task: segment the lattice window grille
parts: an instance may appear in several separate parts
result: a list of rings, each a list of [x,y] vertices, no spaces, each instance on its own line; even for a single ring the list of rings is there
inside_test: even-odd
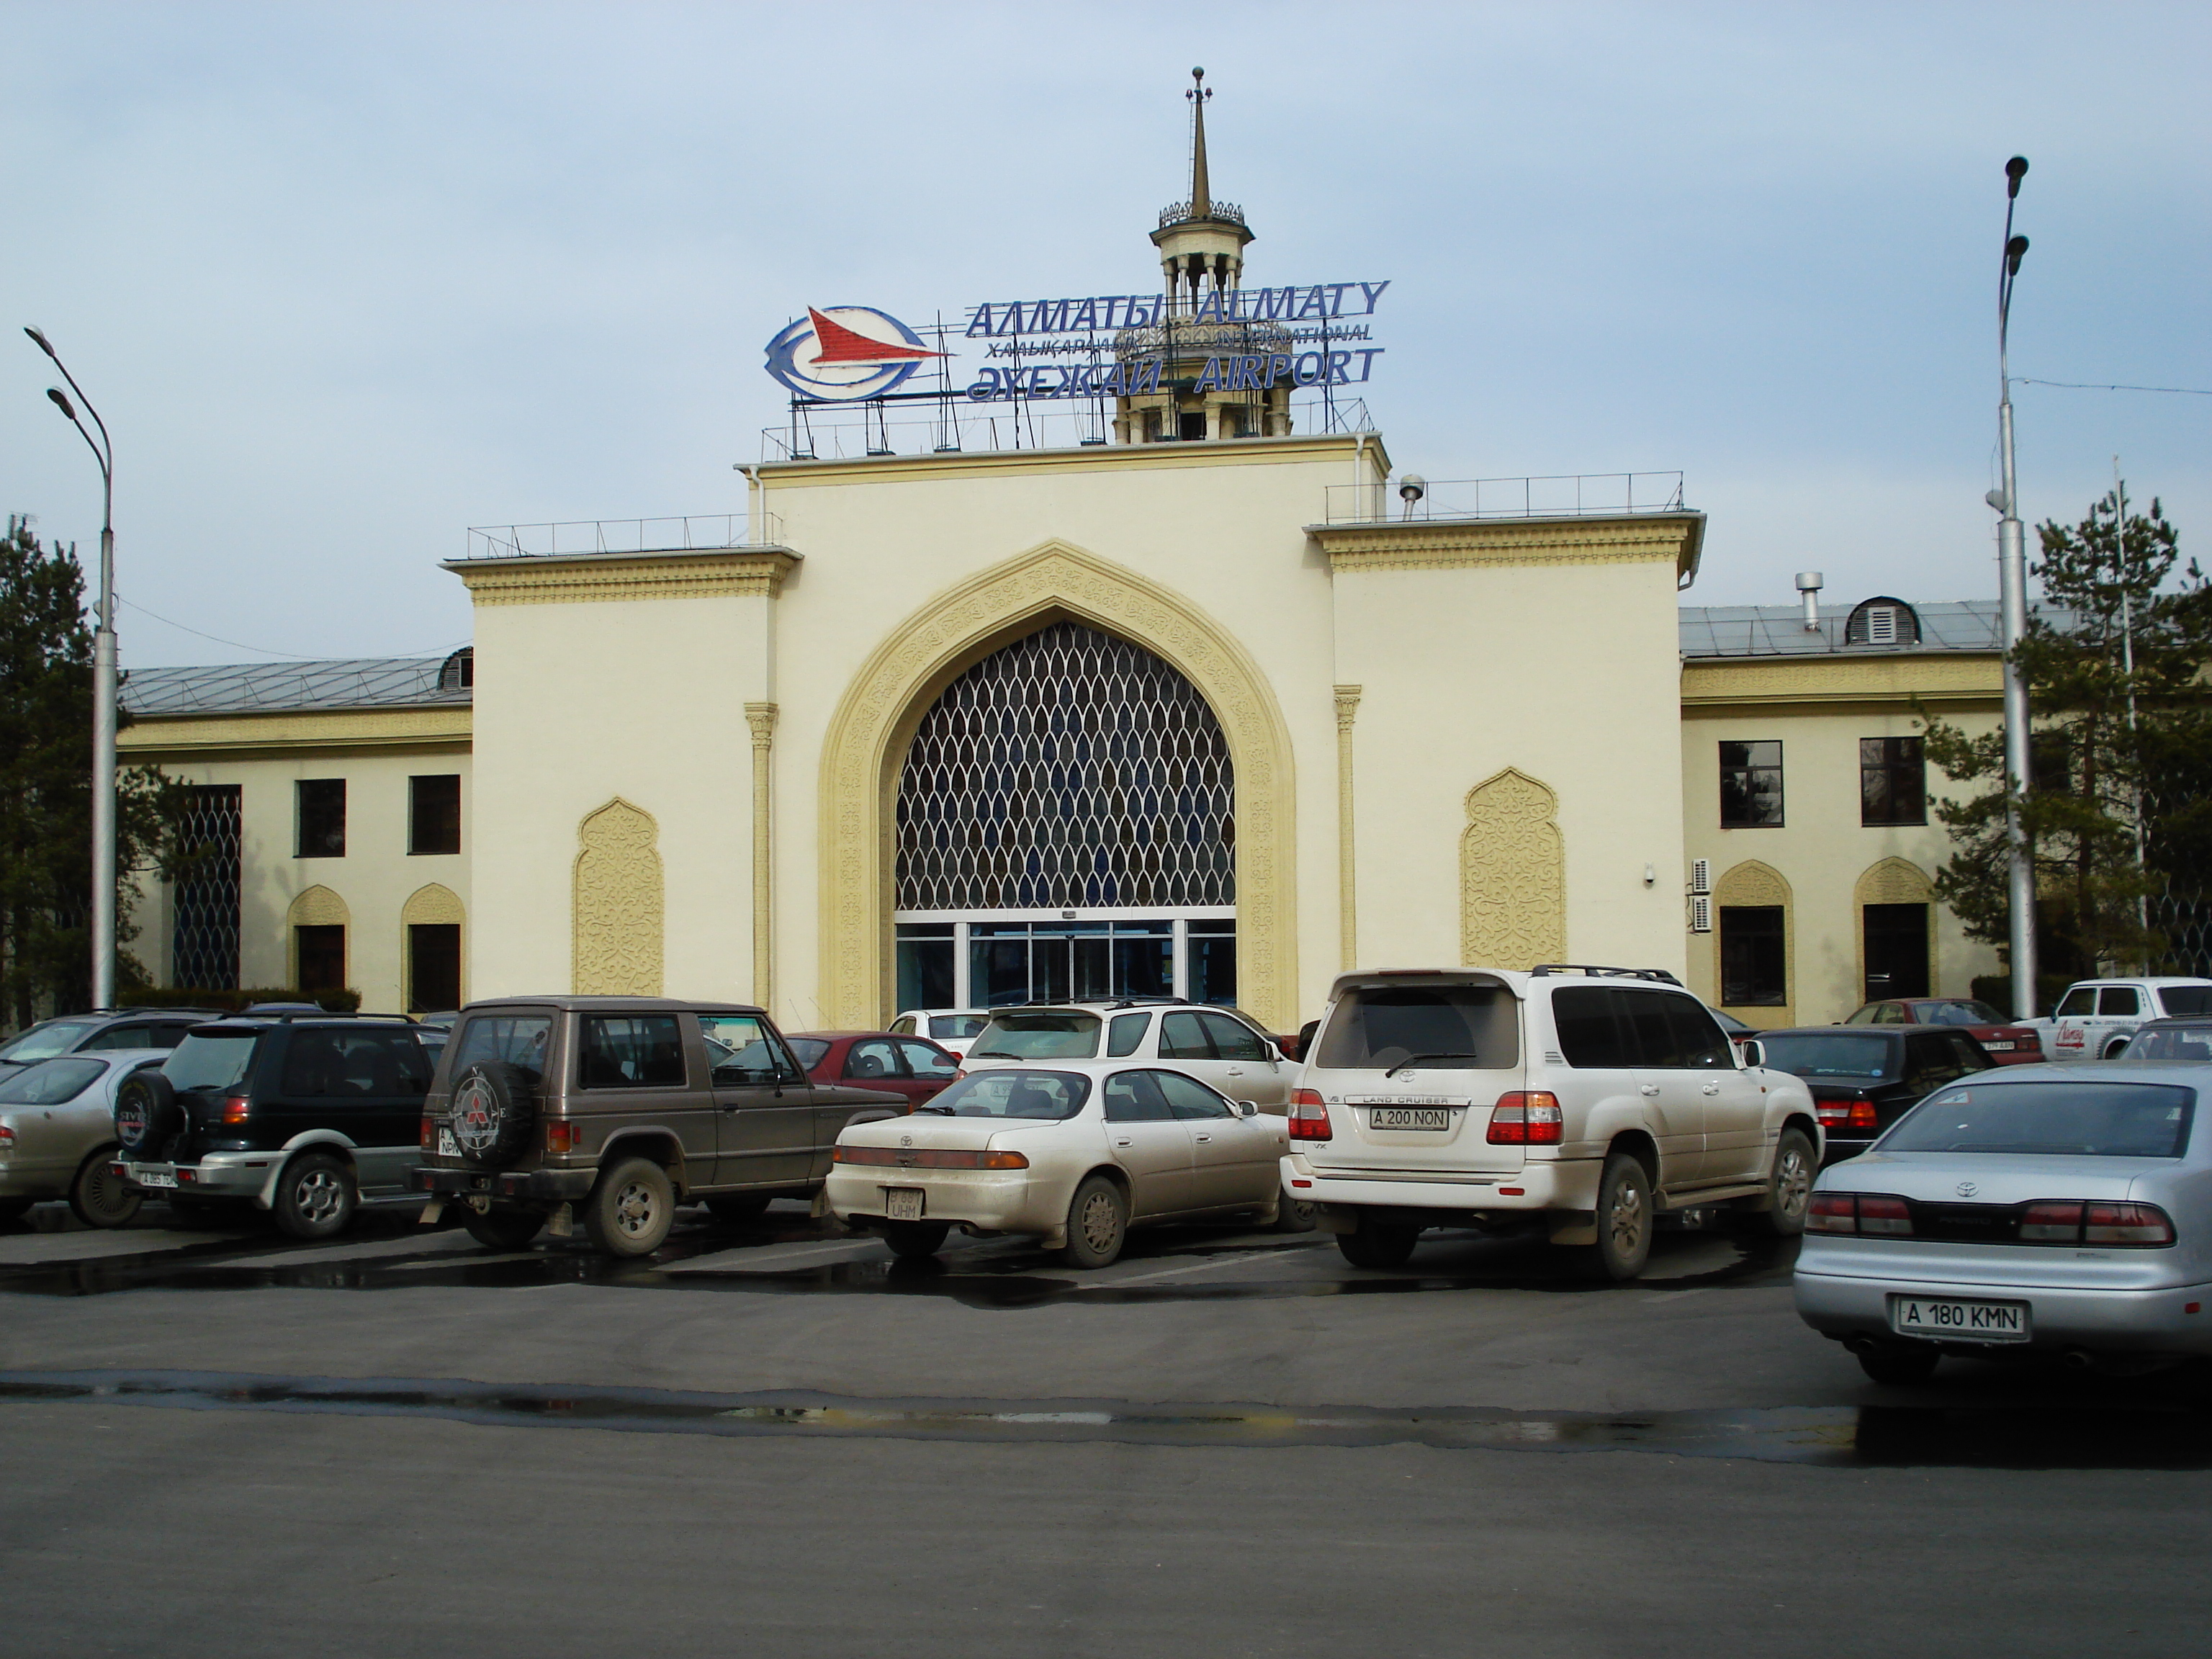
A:
[[[1134,644],[1075,623],[1057,623],[995,652],[954,680],[921,721],[902,772],[897,814],[897,907],[903,911],[1221,906],[1235,903],[1233,766],[1219,724],[1198,690],[1168,663]]]
[[[183,988],[235,988],[239,983],[241,876],[241,790],[238,785],[192,787],[179,838],[185,857],[173,891],[172,982]]]

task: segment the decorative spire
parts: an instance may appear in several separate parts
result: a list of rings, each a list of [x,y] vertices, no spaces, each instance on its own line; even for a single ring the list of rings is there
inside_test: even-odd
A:
[[[1204,107],[1213,94],[1203,85],[1204,68],[1195,66],[1192,71],[1194,86],[1184,94],[1192,102],[1194,115],[1192,179],[1188,212],[1193,219],[1206,219],[1212,216],[1206,147],[1203,114]]]

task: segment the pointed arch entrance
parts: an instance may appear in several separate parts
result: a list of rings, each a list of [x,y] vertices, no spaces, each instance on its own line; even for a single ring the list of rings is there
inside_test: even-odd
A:
[[[926,605],[877,648],[848,689],[825,736],[822,775],[821,1004],[825,1020],[867,1026],[889,1017],[896,997],[893,913],[898,887],[898,793],[908,751],[924,720],[954,681],[1002,648],[1065,622],[1140,647],[1194,688],[1216,723],[1233,778],[1235,825],[1233,900],[1239,1006],[1267,1022],[1295,1019],[1292,763],[1281,713],[1257,664],[1235,639],[1183,597],[1126,568],[1068,544],[1053,542],[976,574]]]

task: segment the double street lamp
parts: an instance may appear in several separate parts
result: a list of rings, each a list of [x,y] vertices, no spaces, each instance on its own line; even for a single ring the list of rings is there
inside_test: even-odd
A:
[[[2012,233],[2014,205],[2029,162],[2016,155],[2006,163],[2008,200],[1998,299],[2001,396],[1999,418],[2002,458],[2002,488],[1989,493],[1988,501],[2001,514],[1998,534],[2002,619],[2007,653],[2003,673],[2004,747],[2008,784],[2006,822],[2011,983],[2014,1016],[2023,1020],[2037,1014],[2036,884],[2033,859],[2020,805],[2033,775],[2028,692],[2016,652],[2026,632],[2027,595],[2023,525],[2018,513],[2013,416],[2007,352],[2009,302],[2028,238]]]
[[[66,393],[51,387],[47,395],[85,440],[97,459],[103,482],[103,511],[94,664],[94,745],[91,806],[92,865],[91,924],[91,992],[94,1008],[113,1006],[117,939],[117,652],[114,616],[112,445],[101,418],[42,332],[33,326],[24,331],[55,364],[100,433],[96,442]]]

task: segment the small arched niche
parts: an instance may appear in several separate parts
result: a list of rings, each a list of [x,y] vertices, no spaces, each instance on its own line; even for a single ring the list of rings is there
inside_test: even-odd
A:
[[[1777,869],[1759,860],[1748,860],[1733,866],[1715,883],[1714,980],[1717,1006],[1747,1023],[1765,1029],[1784,1028],[1796,1023],[1794,899],[1790,883]]]

